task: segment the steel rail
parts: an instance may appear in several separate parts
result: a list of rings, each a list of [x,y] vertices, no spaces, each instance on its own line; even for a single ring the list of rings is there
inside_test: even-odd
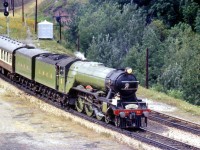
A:
[[[150,120],[158,122],[162,124],[164,124],[168,126],[176,128],[184,131],[189,132],[196,135],[200,135],[200,125],[198,124],[193,123],[189,121],[188,121],[178,118],[168,115],[158,112],[154,111],[152,111],[149,117]]]

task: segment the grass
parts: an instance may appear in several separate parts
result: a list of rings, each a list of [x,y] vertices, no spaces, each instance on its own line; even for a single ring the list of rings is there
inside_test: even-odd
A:
[[[137,92],[137,96],[142,98],[146,98],[156,101],[162,102],[176,107],[180,109],[185,111],[186,112],[192,113],[192,114],[200,116],[200,107],[198,106],[197,106],[190,104],[187,102],[183,100],[174,98],[167,95],[163,93],[155,91],[150,89],[146,89],[140,86],[138,91]]]
[[[65,48],[61,45],[56,42],[57,41],[51,40],[38,40],[36,41],[35,42],[36,46],[40,48],[51,52],[58,53],[62,53],[67,54],[71,56],[75,56],[74,55],[71,50]]]
[[[22,24],[21,18],[17,18],[11,17],[9,19],[9,25],[10,33],[9,31],[10,37],[12,37],[16,39],[25,39],[26,37],[26,28],[23,23]],[[4,34],[5,35],[7,34],[6,25],[6,19],[5,17],[1,17],[0,15],[0,21],[1,19],[0,24],[1,28],[0,29],[0,34]]]

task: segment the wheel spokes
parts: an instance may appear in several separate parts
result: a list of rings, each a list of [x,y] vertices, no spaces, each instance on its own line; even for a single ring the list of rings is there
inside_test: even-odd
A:
[[[79,97],[76,102],[75,105],[75,106],[77,110],[77,111],[82,113],[84,109],[84,101]]]
[[[91,117],[92,115],[93,117],[94,111],[92,107],[92,105],[86,104],[85,105],[85,111],[87,115]]]

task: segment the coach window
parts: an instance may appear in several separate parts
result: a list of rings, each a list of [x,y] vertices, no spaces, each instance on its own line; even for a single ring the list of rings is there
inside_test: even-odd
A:
[[[5,55],[5,62],[7,62],[8,52],[6,52]]]
[[[1,59],[3,59],[3,49],[1,52]]]
[[[3,59],[5,62],[6,58],[6,51],[4,51],[3,54]]]
[[[4,61],[6,61],[7,52],[5,50],[4,53]]]
[[[3,59],[3,50],[1,50],[1,59]]]
[[[12,54],[9,53],[9,63],[12,64]]]
[[[6,58],[6,62],[10,61],[9,60],[8,56],[9,58],[9,53],[7,52]]]
[[[63,77],[64,73],[64,67],[60,67],[60,75],[62,75]]]
[[[8,53],[7,56],[7,61],[9,64],[10,53]]]

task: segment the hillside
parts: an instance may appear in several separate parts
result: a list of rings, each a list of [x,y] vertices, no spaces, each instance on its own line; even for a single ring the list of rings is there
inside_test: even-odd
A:
[[[14,0],[14,2],[15,8],[19,8],[18,7],[22,6],[22,0]],[[34,0],[24,0],[24,4],[30,3],[30,2]],[[1,12],[4,8],[3,3],[1,3],[0,8]],[[8,1],[9,3],[10,5],[10,1]]]

